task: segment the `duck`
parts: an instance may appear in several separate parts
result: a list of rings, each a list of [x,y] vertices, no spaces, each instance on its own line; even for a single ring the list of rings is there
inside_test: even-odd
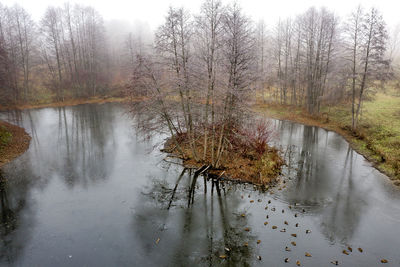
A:
[[[337,265],[338,265],[338,261],[336,259],[335,261],[331,261],[332,264]]]
[[[284,261],[286,263],[290,262],[289,261],[289,258],[285,258]]]
[[[285,223],[283,224],[288,225],[288,222],[286,221],[283,222]]]
[[[307,257],[312,257],[312,255],[310,253],[306,252],[305,255]]]
[[[281,232],[286,232],[286,229],[284,228],[279,231]]]
[[[306,230],[306,234],[311,233],[311,230]]]
[[[290,248],[286,246],[285,248],[285,252],[286,251],[290,252],[292,250]]]

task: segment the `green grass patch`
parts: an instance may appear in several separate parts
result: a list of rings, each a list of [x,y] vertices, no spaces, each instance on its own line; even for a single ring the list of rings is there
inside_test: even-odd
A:
[[[12,134],[8,131],[6,127],[1,125],[0,128],[0,151],[4,149],[5,146],[11,142],[12,136]]]

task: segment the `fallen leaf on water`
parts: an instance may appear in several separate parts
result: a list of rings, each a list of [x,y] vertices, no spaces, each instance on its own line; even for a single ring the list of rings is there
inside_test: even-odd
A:
[[[305,255],[307,257],[312,257],[310,253],[306,252]]]
[[[155,243],[158,244],[160,242],[160,238],[158,238]]]

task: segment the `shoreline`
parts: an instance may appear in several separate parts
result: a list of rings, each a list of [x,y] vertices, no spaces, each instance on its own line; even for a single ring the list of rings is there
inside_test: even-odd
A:
[[[31,136],[26,132],[24,128],[0,120],[0,126],[4,127],[7,132],[11,133],[11,138],[10,142],[5,145],[0,151],[0,168],[12,161],[21,155],[26,152],[29,147],[31,139]]]
[[[292,108],[288,106],[272,104],[256,104],[253,108],[254,111],[265,116],[269,118],[280,120],[285,120],[309,126],[315,126],[330,131],[332,131],[341,136],[349,143],[350,147],[365,158],[376,169],[387,176],[394,186],[400,186],[400,182],[399,177],[383,168],[382,163],[372,157],[374,156],[378,156],[373,150],[366,148],[361,147],[367,143],[356,136],[348,130],[343,128],[335,122],[330,120],[327,123],[326,118],[320,117],[314,117],[310,115],[303,115],[305,114],[297,115],[292,113],[288,114],[279,112],[279,108]]]
[[[0,106],[0,111],[20,110],[35,109],[45,108],[52,107],[60,107],[73,106],[85,104],[101,104],[106,103],[117,102],[121,103],[130,100],[129,98],[119,97],[94,97],[90,98],[69,99],[64,101],[58,101],[46,103],[40,103],[34,104],[36,103],[26,104],[18,104],[11,106]],[[134,101],[140,101],[139,97],[138,99],[134,99]]]
[[[361,155],[372,164],[372,166],[387,176],[395,186],[400,186],[400,179],[394,174],[385,169],[380,162],[373,157],[378,155],[368,148],[364,148],[366,143],[365,141],[355,136],[349,130],[345,129],[333,121],[326,121],[326,118],[320,117],[315,117],[303,114],[288,114],[285,112],[279,112],[279,109],[286,108],[291,108],[290,106],[286,106],[274,104],[255,104],[252,108],[255,112],[263,115],[269,118],[290,121],[310,126],[316,126],[336,133],[342,136],[350,145],[355,151]],[[54,102],[42,104],[26,104],[9,107],[0,106],[0,111],[17,110],[36,109],[50,107],[60,107],[73,106],[85,104],[94,104],[113,103],[115,102],[120,103],[129,101],[130,99],[126,97],[114,97],[104,98],[95,97],[97,98],[79,99],[74,99],[61,102]],[[136,98],[132,101],[143,101],[143,98]],[[0,160],[0,167],[3,165]]]

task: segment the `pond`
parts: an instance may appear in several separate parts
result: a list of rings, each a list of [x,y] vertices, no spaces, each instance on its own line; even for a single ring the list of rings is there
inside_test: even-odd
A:
[[[389,261],[383,266],[400,266],[400,190],[392,185],[387,177],[375,169],[339,135],[322,129],[284,121],[272,120],[278,136],[274,144],[280,147],[287,162],[280,185],[267,192],[263,192],[249,184],[215,183],[195,174],[193,170],[187,170],[158,150],[164,138],[160,135],[147,140],[135,133],[133,122],[122,105],[109,103],[101,105],[83,105],[61,108],[48,108],[18,112],[2,113],[0,117],[25,128],[32,138],[29,150],[16,160],[2,168],[0,183],[1,216],[0,227],[0,266],[212,266],[295,266],[298,260],[302,266],[330,266],[336,261],[342,266],[381,266],[381,258]]]

